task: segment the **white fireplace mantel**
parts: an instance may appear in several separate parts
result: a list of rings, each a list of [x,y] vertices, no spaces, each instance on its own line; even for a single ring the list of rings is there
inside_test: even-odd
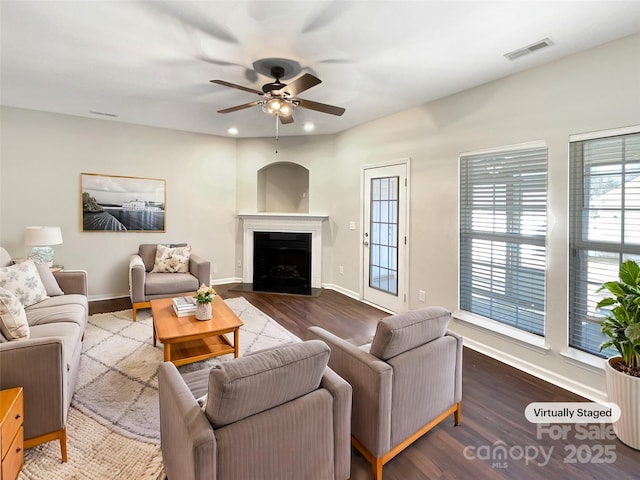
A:
[[[236,215],[243,221],[243,283],[253,283],[254,232],[274,232],[311,233],[311,288],[321,288],[322,284],[321,274],[322,270],[322,222],[328,219],[328,215],[285,213],[244,213]]]

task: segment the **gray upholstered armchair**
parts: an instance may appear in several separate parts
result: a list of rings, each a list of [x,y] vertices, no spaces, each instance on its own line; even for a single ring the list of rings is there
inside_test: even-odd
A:
[[[350,475],[350,434],[351,386],[327,367],[330,352],[327,345],[319,341],[307,341],[262,351],[223,363],[216,367],[181,375],[171,361],[161,364],[159,372],[159,387],[161,447],[165,472],[169,480],[208,480],[223,479],[246,480],[330,480],[347,480]],[[207,394],[200,407],[197,399]]]
[[[190,253],[185,272],[179,273],[171,273],[154,271],[158,244],[140,244],[138,253],[131,255],[129,265],[129,273],[130,295],[133,311],[132,318],[136,320],[137,310],[141,308],[150,308],[150,299],[172,297],[195,291],[203,283],[208,286],[211,282],[210,275],[210,262],[197,255]],[[185,243],[179,244],[159,244],[166,247],[175,248],[187,247]]]
[[[382,466],[453,412],[456,426],[460,421],[460,405],[462,394],[462,337],[446,330],[451,313],[440,307],[428,307],[423,309],[391,316],[379,322],[371,346],[357,347],[318,327],[310,327],[307,338],[324,340],[331,347],[330,368],[352,385],[353,391],[352,424],[352,443],[372,465],[375,480],[382,479]]]

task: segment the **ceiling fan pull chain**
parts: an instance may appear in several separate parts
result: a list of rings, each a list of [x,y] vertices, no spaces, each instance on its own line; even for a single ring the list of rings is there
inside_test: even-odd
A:
[[[276,128],[275,145],[275,152],[277,155],[278,151],[278,147],[277,149],[279,134],[279,118],[277,114],[275,116],[274,114],[276,124]]]

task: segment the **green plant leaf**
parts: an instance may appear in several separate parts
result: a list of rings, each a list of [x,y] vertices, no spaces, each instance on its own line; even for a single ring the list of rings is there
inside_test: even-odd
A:
[[[629,339],[632,343],[636,344],[640,343],[640,323],[633,323],[629,325],[628,325],[625,330],[625,334]]]
[[[636,287],[639,285],[640,279],[640,267],[635,261],[631,260],[627,260],[621,265],[619,274],[621,281],[628,285]]]
[[[627,293],[624,288],[619,282],[615,281],[611,281],[609,282],[605,282],[603,285],[604,289],[605,288],[612,294],[616,297],[620,297],[625,295]]]
[[[618,301],[612,297],[608,297],[603,299],[596,305],[597,310],[598,309],[599,309],[606,306],[614,305]]]

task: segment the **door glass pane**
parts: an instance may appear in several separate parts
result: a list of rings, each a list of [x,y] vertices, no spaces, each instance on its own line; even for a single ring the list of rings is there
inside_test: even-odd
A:
[[[371,216],[369,229],[371,233],[369,287],[384,291],[394,295],[398,294],[397,272],[398,258],[398,237],[399,177],[395,176],[371,179]]]

